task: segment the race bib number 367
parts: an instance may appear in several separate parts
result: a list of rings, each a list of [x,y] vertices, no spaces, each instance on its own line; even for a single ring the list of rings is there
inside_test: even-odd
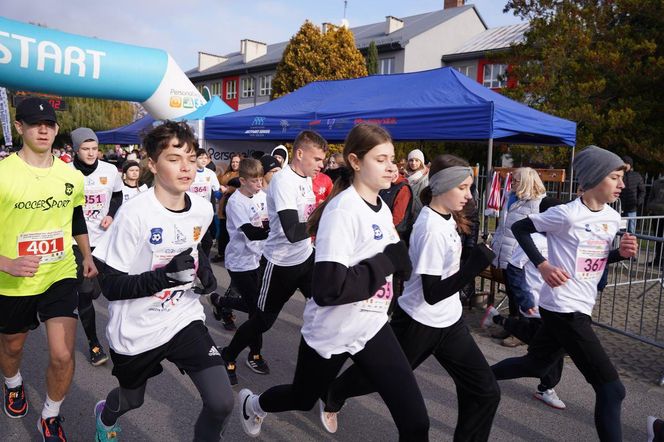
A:
[[[19,234],[17,247],[18,249],[18,256],[38,256],[41,258],[40,262],[45,263],[58,261],[64,258],[64,238],[63,231],[59,230],[50,232],[36,232]]]

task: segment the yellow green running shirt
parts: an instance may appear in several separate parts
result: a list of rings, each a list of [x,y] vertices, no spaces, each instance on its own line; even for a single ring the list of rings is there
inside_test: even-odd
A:
[[[79,172],[69,167],[66,163],[55,159],[52,167],[47,169],[29,166],[15,153],[0,162],[0,243],[0,255],[13,259],[21,256],[36,255],[42,257],[38,272],[32,277],[15,277],[0,271],[0,295],[11,296],[29,296],[44,293],[53,283],[63,279],[76,277],[76,265],[72,249],[72,220],[74,207],[84,205],[84,176]]]

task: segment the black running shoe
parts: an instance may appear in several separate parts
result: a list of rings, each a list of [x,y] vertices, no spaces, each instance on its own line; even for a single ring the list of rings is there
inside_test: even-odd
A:
[[[94,344],[90,346],[90,363],[94,366],[98,366],[102,365],[107,362],[109,358],[103,349],[100,344]]]
[[[234,321],[235,317],[230,309],[221,309],[221,314],[222,324],[225,329],[229,331],[234,331],[237,329],[236,325]]]
[[[246,365],[253,371],[256,373],[266,375],[270,373],[269,366],[265,361],[260,354],[256,355],[249,355],[249,357],[246,361]]]
[[[226,362],[225,365],[226,371],[231,385],[237,385],[238,381],[236,371],[236,362],[234,361],[229,361],[231,362]]]
[[[221,297],[218,293],[214,292],[209,295],[208,300],[211,306],[214,318],[218,321],[222,321],[221,308],[219,302]]]
[[[11,418],[20,418],[25,416],[28,411],[28,403],[24,389],[23,384],[11,389],[3,382],[3,399],[4,411],[7,416]]]
[[[63,416],[58,416],[44,419],[40,416],[37,423],[37,428],[41,435],[44,442],[66,442],[67,439],[61,424],[64,420]]]

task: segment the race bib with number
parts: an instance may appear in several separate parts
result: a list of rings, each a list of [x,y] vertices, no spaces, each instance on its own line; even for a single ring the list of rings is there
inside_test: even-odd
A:
[[[208,183],[195,183],[191,186],[190,191],[201,197],[206,198],[204,199],[209,199],[211,192],[211,185]]]
[[[17,248],[19,257],[26,256],[40,256],[40,263],[46,263],[59,261],[64,258],[64,235],[62,230],[48,232],[33,232],[20,234],[18,238]]]
[[[599,280],[606,266],[607,262],[610,244],[609,241],[600,239],[590,239],[581,241],[577,250],[575,276],[579,280]]]
[[[299,222],[306,222],[311,214],[316,208],[315,198],[313,195],[302,202],[301,206]]]
[[[103,188],[99,188],[91,187],[86,189],[84,210],[91,212],[96,210],[101,211],[105,207],[107,200],[107,191]]]
[[[385,284],[377,290],[377,292],[370,298],[360,302],[360,311],[382,313],[386,313],[390,305],[393,296],[392,275],[390,275],[387,279]]]

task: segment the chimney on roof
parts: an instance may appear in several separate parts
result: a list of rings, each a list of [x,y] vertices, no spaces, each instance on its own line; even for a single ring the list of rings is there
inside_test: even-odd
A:
[[[243,61],[245,64],[253,60],[266,55],[267,51],[267,45],[268,44],[248,39],[244,39],[239,43],[241,43],[240,52],[243,57]]]
[[[224,62],[228,59],[225,57],[206,53],[202,52],[198,52],[198,70],[199,72],[207,69],[211,67]]]
[[[464,6],[465,2],[465,0],[444,0],[444,9],[448,9],[458,7]]]
[[[386,23],[385,34],[388,35],[404,27],[404,22],[401,20],[395,17],[391,16],[386,16]]]

